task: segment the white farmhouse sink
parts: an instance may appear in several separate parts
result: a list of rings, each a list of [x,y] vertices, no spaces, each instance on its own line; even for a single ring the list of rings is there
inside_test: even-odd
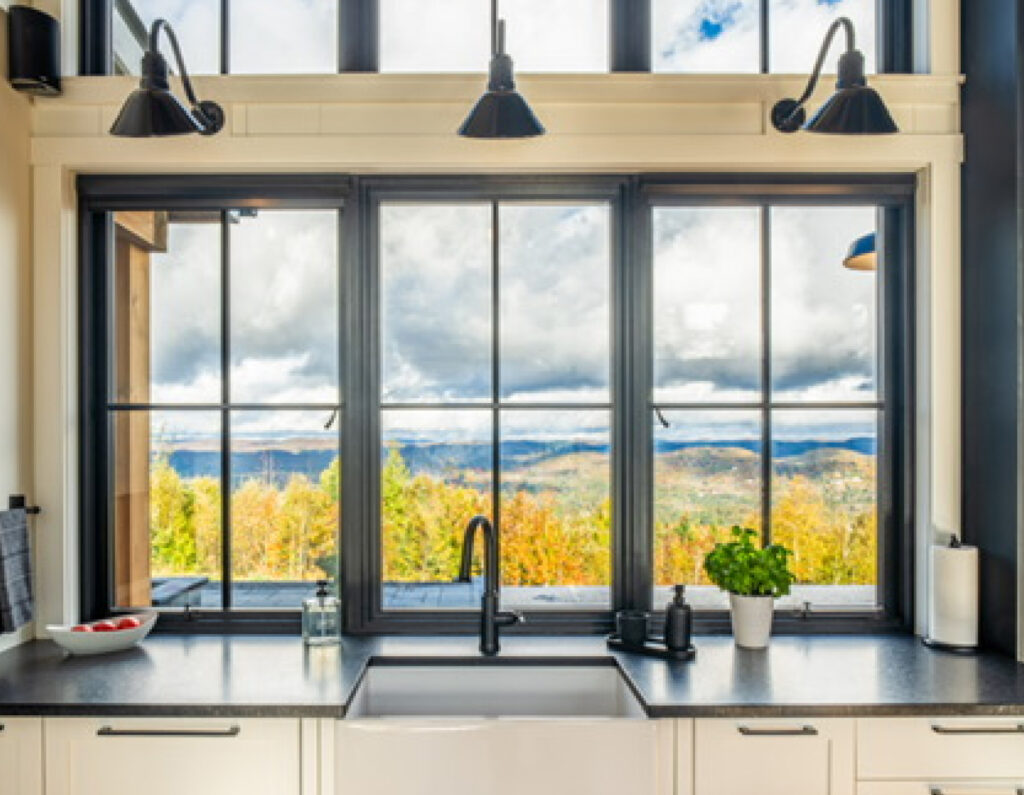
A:
[[[546,665],[459,663],[438,665],[398,664],[390,663],[370,666],[349,707],[347,718],[354,719],[389,717],[439,717],[644,718],[644,711],[616,668],[605,665]]]

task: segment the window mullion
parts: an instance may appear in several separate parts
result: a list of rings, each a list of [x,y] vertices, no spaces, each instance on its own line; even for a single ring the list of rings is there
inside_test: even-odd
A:
[[[228,74],[230,71],[230,4],[231,0],[220,0],[220,74]]]
[[[772,424],[771,313],[771,234],[770,205],[761,205],[761,353],[762,361],[761,376],[762,410],[761,445],[762,449],[761,462],[761,534],[764,545],[771,543],[772,463]]]
[[[610,71],[615,72],[651,72],[651,4],[652,0],[610,0]]]
[[[760,69],[763,74],[770,74],[770,20],[769,16],[770,10],[770,0],[760,0],[759,36],[760,56]]]
[[[338,0],[338,72],[376,72],[379,68],[379,0]]]
[[[651,206],[641,199],[635,180],[629,184],[623,205],[618,213],[620,242],[616,254],[612,299],[616,318],[614,354],[614,412],[615,495],[617,499],[615,547],[618,577],[624,582],[613,584],[624,603],[614,606],[642,609],[651,607],[653,581],[653,426],[651,422],[653,378],[653,248],[651,244]]]
[[[500,402],[501,397],[500,370],[500,212],[498,200],[492,200],[491,205],[491,376],[492,400],[491,416],[492,452],[492,523],[499,531],[496,535],[500,561],[501,495],[500,426],[501,415]]]
[[[221,600],[222,609],[228,611],[231,607],[231,464],[230,412],[229,405],[231,393],[230,388],[230,229],[227,210],[221,213],[221,379],[222,389],[221,428]]]

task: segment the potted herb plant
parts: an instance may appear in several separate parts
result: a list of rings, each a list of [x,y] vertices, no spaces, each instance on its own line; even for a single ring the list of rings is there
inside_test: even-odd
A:
[[[770,636],[775,598],[789,594],[795,576],[789,569],[788,560],[793,552],[780,545],[774,544],[762,547],[754,542],[760,536],[755,530],[732,527],[732,540],[715,546],[705,557],[704,569],[713,583],[730,594],[732,628],[736,644],[745,648],[761,649],[767,647]]]

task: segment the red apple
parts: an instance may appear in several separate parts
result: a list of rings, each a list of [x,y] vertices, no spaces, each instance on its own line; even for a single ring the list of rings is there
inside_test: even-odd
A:
[[[112,621],[104,620],[105,621],[100,621],[92,625],[92,631],[97,632],[107,632],[116,631],[117,627]]]
[[[91,626],[87,625],[77,625],[72,628],[71,632],[92,632],[93,630]]]
[[[124,617],[119,620],[116,625],[116,630],[124,630],[137,628],[142,624],[137,618],[129,616],[130,617]]]

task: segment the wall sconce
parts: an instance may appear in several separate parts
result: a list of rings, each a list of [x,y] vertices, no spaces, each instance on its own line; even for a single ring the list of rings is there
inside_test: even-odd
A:
[[[543,135],[546,130],[536,117],[525,100],[515,89],[512,60],[505,50],[505,20],[497,20],[497,0],[492,0],[491,22],[492,28],[492,56],[489,68],[489,80],[486,93],[480,98],[458,131],[459,135],[472,138],[509,139],[533,137]]]
[[[129,96],[110,130],[112,135],[126,137],[140,137],[167,136],[197,132],[204,135],[212,135],[221,130],[225,120],[223,109],[215,102],[197,100],[183,60],[177,38],[166,20],[156,19],[150,30],[148,48],[142,59],[142,74],[139,87]],[[158,35],[163,29],[170,42],[191,110],[186,109],[171,92],[168,80],[169,71],[167,61],[158,50]]]
[[[864,55],[855,48],[855,32],[852,22],[847,17],[840,17],[830,26],[804,93],[798,100],[787,98],[778,102],[771,111],[771,122],[779,132],[792,133],[802,128],[810,132],[840,134],[891,134],[899,131],[880,95],[866,84]],[[847,50],[840,56],[836,92],[806,124],[805,104],[815,90],[827,52],[840,26],[846,31]]]

